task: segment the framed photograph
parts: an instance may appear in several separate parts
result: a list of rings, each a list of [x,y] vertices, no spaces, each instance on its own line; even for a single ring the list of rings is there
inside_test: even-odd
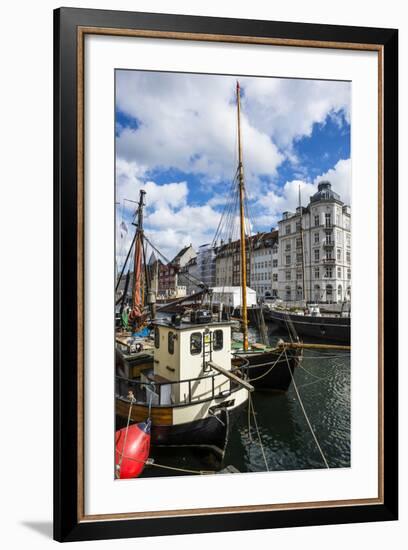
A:
[[[54,393],[54,538],[66,541],[391,520],[397,519],[397,104],[398,30],[63,8],[54,11],[55,350]]]

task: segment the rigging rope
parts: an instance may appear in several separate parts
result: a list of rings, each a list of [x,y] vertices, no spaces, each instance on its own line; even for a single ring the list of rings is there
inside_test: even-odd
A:
[[[288,368],[291,376],[292,382],[294,388],[300,405],[305,418],[313,437],[317,447],[319,451],[326,468],[330,469],[328,463],[321,447],[316,436],[307,414],[299,393],[292,371],[290,367],[288,358],[285,349],[285,354]]]

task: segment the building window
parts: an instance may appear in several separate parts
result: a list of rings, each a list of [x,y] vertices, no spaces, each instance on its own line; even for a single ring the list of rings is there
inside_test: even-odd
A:
[[[337,261],[341,261],[341,249],[338,248],[337,251]]]
[[[290,265],[291,263],[291,257],[290,255],[286,255],[286,265]]]
[[[337,269],[337,277],[340,278],[341,278],[341,269],[339,266]]]
[[[285,273],[285,277],[286,281],[292,280],[291,279],[291,271],[286,271]]]
[[[160,345],[160,332],[158,327],[156,325],[154,332],[154,344],[156,349],[159,349]]]
[[[285,232],[286,230],[286,235],[289,235],[291,232],[291,226],[289,223],[287,226],[286,224]]]
[[[272,279],[273,277],[273,281],[276,281],[274,282],[278,281],[278,274],[274,273]]]
[[[342,287],[340,284],[338,287],[338,301],[340,301],[341,303],[342,299]]]
[[[285,296],[287,301],[290,301],[291,299],[291,291],[290,287],[286,287],[285,292],[286,290],[286,292]]]
[[[298,249],[302,247],[302,245],[301,238],[296,238],[296,248]]]
[[[346,234],[346,243],[347,247],[350,247],[351,237],[350,239],[350,234]]]
[[[320,223],[319,215],[315,215],[314,218],[314,223],[315,227],[318,227]]]
[[[290,243],[286,243],[285,250],[286,251],[291,251],[291,243],[289,242]]]
[[[321,296],[320,293],[320,287],[319,285],[315,285],[314,288],[314,297],[315,301],[320,301]]]
[[[301,286],[298,286],[297,289],[297,299],[302,299],[303,297],[303,291]]]
[[[301,280],[302,278],[302,272],[300,271],[298,271],[296,275],[297,280]]]
[[[318,262],[320,259],[320,253],[319,249],[315,249],[314,252],[314,258],[315,262]]]
[[[276,268],[277,266],[278,268],[278,261],[279,260],[275,259],[273,261],[272,267]]]
[[[320,233],[316,232],[314,234],[314,243],[317,244],[319,243],[319,234]]]
[[[351,270],[349,267],[347,270],[347,279],[350,280],[351,280]]]
[[[190,353],[193,355],[197,355],[201,353],[202,347],[202,334],[198,332],[195,332],[191,334],[190,341]]]
[[[168,353],[173,355],[174,353],[174,343],[175,337],[174,333],[170,331],[168,334]]]
[[[302,261],[302,255],[303,254],[300,253],[296,254],[296,259],[297,263],[301,263]]]
[[[332,267],[326,267],[325,278],[331,279],[332,277]]]
[[[299,232],[301,229],[301,225],[300,221],[297,221],[296,224],[296,232]]]
[[[276,246],[274,246],[273,251],[272,249],[273,254],[277,254],[278,250],[278,247]]]
[[[315,278],[318,279],[320,278],[320,273],[319,268],[315,268]]]
[[[332,223],[331,225],[331,213],[325,213],[325,226],[327,227],[331,227]]]
[[[346,251],[346,259],[347,263],[350,263],[351,261],[351,256],[350,251]]]
[[[214,331],[213,336],[213,350],[216,351],[222,350],[223,346],[223,331],[219,329],[218,329]]]
[[[332,285],[327,285],[326,288],[326,301],[330,303],[332,302],[333,298],[333,289]]]

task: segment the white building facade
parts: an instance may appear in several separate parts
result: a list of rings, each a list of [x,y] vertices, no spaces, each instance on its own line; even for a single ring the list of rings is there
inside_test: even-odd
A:
[[[254,237],[252,244],[251,257],[251,286],[256,292],[258,300],[267,297],[278,297],[278,231],[272,231],[267,233],[260,233]]]
[[[340,200],[340,196],[332,190],[330,182],[323,181],[318,184],[318,191],[311,197],[307,207],[298,207],[295,213],[285,212],[279,226],[278,281],[278,297],[287,302],[303,301],[326,303],[339,303],[351,300],[351,209]]]

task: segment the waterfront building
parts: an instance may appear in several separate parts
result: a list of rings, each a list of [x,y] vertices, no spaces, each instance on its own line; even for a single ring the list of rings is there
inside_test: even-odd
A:
[[[196,259],[197,263],[197,277],[205,286],[210,288],[215,286],[216,282],[216,254],[215,247],[208,243],[200,246],[198,250]]]
[[[278,297],[287,302],[299,301],[303,300],[322,303],[338,303],[351,300],[351,214],[350,207],[342,202],[339,195],[332,190],[330,182],[324,180],[318,184],[318,190],[311,198],[307,207],[298,207],[295,213],[285,211],[279,225],[278,282]]]
[[[223,240],[216,249],[215,270],[216,287],[222,287],[241,286],[241,277],[240,264],[241,260],[240,241],[238,240],[233,241],[230,239],[226,244]],[[247,279],[247,286],[251,286],[250,271],[250,248],[248,245],[249,239],[247,239],[246,253]]]
[[[251,240],[252,247],[251,254],[251,287],[256,291],[257,297],[261,299],[269,297],[277,297],[278,293],[278,230],[272,230],[268,232],[257,233]]]
[[[255,291],[258,299],[262,299],[268,297],[277,296],[278,290],[278,230],[272,230],[269,232],[260,232],[248,238],[246,243],[247,265],[247,285]],[[240,242],[238,241],[230,241],[226,244],[223,243],[218,247],[216,257],[216,287],[231,286],[238,286],[241,284],[240,277]]]
[[[160,299],[171,298],[178,298],[186,296],[187,292],[187,286],[185,279],[179,280],[179,275],[191,260],[196,257],[196,254],[191,244],[182,248],[178,253],[167,265],[159,261],[158,274],[158,296]]]

